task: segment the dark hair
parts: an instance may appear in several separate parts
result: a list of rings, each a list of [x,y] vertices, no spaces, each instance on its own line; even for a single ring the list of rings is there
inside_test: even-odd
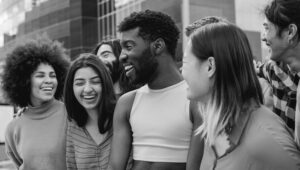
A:
[[[255,101],[259,106],[263,101],[262,91],[253,65],[253,56],[251,51],[249,42],[244,32],[236,26],[232,24],[224,22],[208,24],[198,29],[191,35],[192,51],[199,60],[205,60],[212,56],[215,61],[215,66],[214,83],[212,89],[212,97],[210,101],[212,107],[219,107],[215,110],[219,110],[220,114],[218,122],[219,125],[226,122],[225,127],[231,127],[235,125],[238,117],[240,117],[243,106],[251,101]]]
[[[165,41],[168,51],[172,56],[173,57],[175,57],[177,42],[179,38],[179,31],[177,27],[171,17],[163,13],[149,10],[144,11],[140,12],[135,12],[131,13],[131,15],[127,17],[120,23],[119,28],[119,32],[122,32],[137,28],[139,28],[139,36],[146,40],[154,41],[159,38],[161,38]]]
[[[187,37],[188,36],[189,36],[199,28],[205,25],[213,23],[224,22],[230,22],[228,21],[224,18],[216,16],[208,16],[203,18],[202,18],[193,22],[193,23],[189,25],[185,28],[186,32],[185,32]]]
[[[102,41],[98,44],[97,45],[93,50],[92,53],[96,55],[97,55],[97,53],[100,47],[105,44],[110,46],[112,48],[113,52],[113,53],[116,57],[118,61],[118,66],[119,64],[119,57],[121,53],[122,49],[121,47],[120,40],[118,39],[107,39],[109,40],[104,40]]]
[[[297,26],[298,30],[297,29],[298,35],[298,41],[300,37],[299,31],[300,27],[300,0],[274,0],[264,8],[264,13],[266,17],[266,18],[276,26],[278,27],[278,36],[281,36],[283,29],[287,28],[289,24],[294,24]]]
[[[55,71],[58,84],[54,97],[59,100],[62,96],[65,76],[69,65],[64,49],[60,43],[56,41],[52,41],[49,39],[43,37],[35,40],[30,40],[22,45],[17,46],[12,52],[8,54],[5,62],[3,78],[3,89],[7,98],[9,102],[16,106],[25,107],[30,104],[31,82],[31,75],[37,68],[42,63],[51,65]]]
[[[74,94],[73,88],[74,76],[78,69],[87,67],[91,67],[99,76],[101,80],[102,84],[102,90],[100,102],[98,110],[98,124],[99,132],[102,134],[108,131],[112,126],[113,114],[116,102],[116,98],[114,92],[112,81],[108,71],[105,67],[104,63],[95,55],[90,53],[84,53],[79,55],[79,57],[72,62],[71,66],[68,71],[65,84],[64,91],[64,100],[66,107],[68,115],[69,120],[73,120],[77,123],[80,128],[86,125],[88,117],[88,115],[85,109],[77,100]]]
[[[92,52],[93,54],[97,55],[97,53],[99,49],[102,45],[109,45],[112,49],[113,53],[116,58],[116,60],[115,64],[117,69],[113,69],[112,77],[113,82],[115,82],[119,79],[121,72],[122,68],[119,61],[120,55],[122,50],[121,46],[120,41],[119,39],[111,39],[109,40],[104,40],[100,42]]]
[[[135,89],[139,87],[138,85],[135,85],[131,83],[130,82],[126,76],[124,68],[120,63],[120,60],[119,60],[121,53],[122,49],[121,47],[120,40],[118,39],[108,39],[100,42],[92,52],[93,54],[97,55],[97,53],[100,47],[105,44],[110,46],[112,49],[115,56],[117,60],[117,64],[118,70],[114,70],[114,71],[118,71],[118,73],[111,73],[113,74],[119,77],[117,77],[119,81],[121,93],[120,95],[121,95],[127,92]],[[114,83],[114,77],[112,77],[113,81]]]

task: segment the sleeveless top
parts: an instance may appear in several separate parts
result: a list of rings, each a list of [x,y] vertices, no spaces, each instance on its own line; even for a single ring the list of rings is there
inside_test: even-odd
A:
[[[156,162],[186,162],[187,158],[190,141],[192,133],[192,122],[190,121],[189,110],[189,102],[186,92],[187,87],[186,83],[183,81],[163,89],[155,90],[151,89],[146,85],[137,90],[130,115],[130,122],[133,133],[133,159],[136,160]]]

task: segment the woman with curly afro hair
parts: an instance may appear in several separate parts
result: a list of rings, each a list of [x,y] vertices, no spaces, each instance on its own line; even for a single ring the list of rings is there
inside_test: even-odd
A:
[[[58,100],[62,97],[63,84],[69,63],[62,47],[58,42],[54,42],[46,38],[40,38],[35,40],[31,40],[22,45],[17,46],[7,57],[5,63],[3,79],[3,89],[7,98],[12,105],[26,108],[22,115],[13,120],[7,127],[5,137],[7,154],[17,167],[19,169],[48,169],[62,170],[66,169],[65,148],[65,141],[67,122],[67,116],[65,107],[63,103]]]

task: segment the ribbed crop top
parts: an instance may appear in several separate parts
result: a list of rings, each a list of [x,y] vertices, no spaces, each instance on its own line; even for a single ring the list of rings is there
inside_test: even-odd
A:
[[[136,160],[156,162],[186,162],[192,131],[192,124],[189,117],[189,101],[186,94],[187,84],[183,81],[163,89],[155,90],[151,89],[146,85],[137,90],[130,115],[130,122],[133,133],[133,159]]]

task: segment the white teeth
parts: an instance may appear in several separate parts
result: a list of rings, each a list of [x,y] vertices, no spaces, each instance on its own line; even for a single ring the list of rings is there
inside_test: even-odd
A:
[[[125,66],[125,71],[127,71],[133,68],[133,65],[129,65]]]
[[[83,96],[84,99],[92,99],[96,96],[94,95],[91,95],[87,96]]]
[[[46,87],[42,88],[42,90],[52,90],[54,88],[49,87]]]

